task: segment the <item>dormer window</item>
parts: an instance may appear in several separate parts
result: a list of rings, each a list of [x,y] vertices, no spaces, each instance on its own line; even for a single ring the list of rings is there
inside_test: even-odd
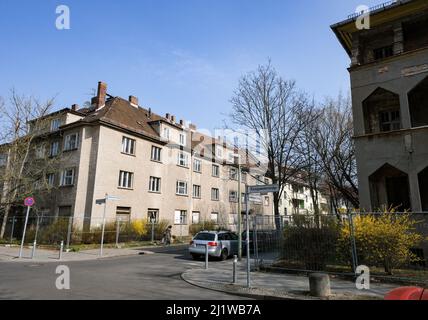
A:
[[[164,128],[163,131],[163,138],[169,141],[170,139],[170,132],[169,128]]]
[[[61,120],[59,119],[53,119],[51,122],[51,131],[57,131],[61,125]]]

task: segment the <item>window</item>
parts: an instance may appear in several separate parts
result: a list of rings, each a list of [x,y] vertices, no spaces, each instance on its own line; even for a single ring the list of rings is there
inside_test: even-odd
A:
[[[70,134],[65,137],[64,150],[65,151],[69,151],[77,149],[78,143],[78,133],[73,133],[75,134]]]
[[[2,166],[6,166],[8,157],[6,154],[0,154],[0,167]]]
[[[235,191],[230,191],[229,194],[229,201],[232,202],[238,202],[238,193]]]
[[[161,153],[162,149],[158,147],[154,146],[152,146],[151,155],[151,159],[152,161],[156,161],[160,162],[161,160]]]
[[[193,185],[193,198],[195,198],[200,199],[201,197],[201,186],[199,185]]]
[[[150,223],[158,223],[159,219],[159,210],[157,209],[149,209],[147,215],[149,224]]]
[[[125,223],[129,223],[131,219],[131,208],[129,207],[117,207],[116,210],[116,221],[122,222]]]
[[[193,166],[193,168],[194,172],[201,173],[202,171],[202,161],[197,159],[194,159]]]
[[[183,225],[187,224],[187,211],[185,210],[176,210],[175,212],[174,219],[174,223],[179,225]]]
[[[151,192],[155,192],[160,193],[161,191],[161,178],[154,177],[150,177],[149,186],[149,191]]]
[[[246,203],[246,194],[245,193],[241,193],[241,201],[242,203]]]
[[[136,140],[125,137],[123,137],[122,140],[122,153],[129,155],[135,155],[135,150]]]
[[[374,55],[374,59],[377,60],[383,59],[388,57],[393,56],[393,45],[379,48],[373,50]]]
[[[49,187],[54,187],[55,181],[55,174],[51,173],[49,174],[47,174],[46,178],[46,182]]]
[[[216,224],[218,224],[219,220],[219,214],[216,212],[212,212],[211,215],[211,221]]]
[[[192,224],[199,224],[200,218],[200,212],[192,212]]]
[[[292,189],[294,193],[298,193],[303,194],[304,192],[304,187],[296,184],[294,184],[293,186],[292,184]]]
[[[164,128],[163,131],[163,138],[169,141],[170,139],[170,132],[169,128]]]
[[[72,168],[68,168],[70,169],[65,169],[61,174],[61,186],[72,186],[74,183],[74,178],[75,170]]]
[[[305,209],[304,200],[296,199],[292,199],[292,203],[294,208],[297,209]]]
[[[214,201],[219,201],[219,189],[217,188],[212,188],[211,193],[211,199]]]
[[[186,144],[186,136],[184,134],[180,134],[179,137],[179,143],[181,146],[185,146]]]
[[[61,125],[61,120],[59,119],[53,119],[51,122],[51,131],[55,131],[58,130]]]
[[[188,167],[188,154],[185,153],[181,151],[181,152],[178,153],[178,165],[184,167]]]
[[[222,147],[218,146],[216,148],[216,157],[221,158],[222,158],[223,154],[223,150]]]
[[[36,147],[35,154],[36,159],[44,159],[45,155],[45,146],[43,145],[44,146],[40,146]]]
[[[187,182],[181,181],[177,181],[176,188],[176,194],[179,195],[186,195],[188,194],[187,189]]]
[[[52,142],[50,146],[50,157],[54,157],[58,155],[59,153],[59,142],[57,141],[53,142]]]
[[[397,109],[396,111],[388,111],[382,112],[379,114],[380,130],[381,132],[385,132],[397,130],[400,130],[401,126],[400,119],[400,113]]]
[[[72,215],[72,206],[59,206],[58,209],[58,216],[61,217],[71,217]]]
[[[268,196],[265,196],[264,199],[264,206],[269,206],[270,201]]]
[[[219,171],[219,166],[217,165],[213,165],[212,168],[212,176],[215,177],[219,177],[220,174],[219,173],[220,169]]]
[[[246,174],[245,172],[241,174],[241,181],[242,183],[246,183],[247,181],[247,172]]]
[[[119,178],[119,188],[132,189],[133,185],[133,173],[124,171],[120,171]]]
[[[238,170],[235,168],[230,168],[229,175],[231,180],[237,180],[238,178]]]

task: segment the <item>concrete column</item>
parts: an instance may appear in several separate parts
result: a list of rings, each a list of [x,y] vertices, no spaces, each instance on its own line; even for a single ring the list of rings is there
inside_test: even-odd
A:
[[[402,23],[400,22],[398,22],[393,25],[394,31],[394,55],[398,55],[404,52],[404,39],[403,34]]]
[[[420,194],[419,189],[418,173],[413,170],[408,174],[409,180],[410,194],[410,198],[413,212],[422,212],[422,206]]]
[[[351,66],[354,66],[360,64],[360,44],[359,37],[357,34],[353,34],[352,47],[352,51],[351,49],[352,54],[351,61]]]

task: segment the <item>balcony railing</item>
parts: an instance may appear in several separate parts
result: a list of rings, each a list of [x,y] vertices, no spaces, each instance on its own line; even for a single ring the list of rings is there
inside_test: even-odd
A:
[[[399,0],[391,0],[383,3],[369,8],[369,12],[371,12],[382,9],[386,9],[388,7],[398,3],[402,1]],[[357,12],[349,15],[348,18],[349,19],[354,19],[359,17],[366,13],[365,11],[360,11],[362,12]]]

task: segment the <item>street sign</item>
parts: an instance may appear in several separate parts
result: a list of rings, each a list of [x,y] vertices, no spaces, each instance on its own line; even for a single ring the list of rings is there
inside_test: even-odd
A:
[[[270,193],[274,193],[279,192],[279,186],[277,185],[261,185],[257,186],[249,186],[248,189],[248,193],[252,194],[253,193],[265,194]]]
[[[96,204],[99,205],[105,204],[106,200],[107,199],[98,199],[97,201],[96,199]]]
[[[28,207],[30,207],[34,206],[35,202],[34,198],[32,197],[27,197],[24,201],[24,205]]]
[[[115,196],[108,195],[106,198],[107,200],[112,201],[119,201],[120,199],[119,197]]]

